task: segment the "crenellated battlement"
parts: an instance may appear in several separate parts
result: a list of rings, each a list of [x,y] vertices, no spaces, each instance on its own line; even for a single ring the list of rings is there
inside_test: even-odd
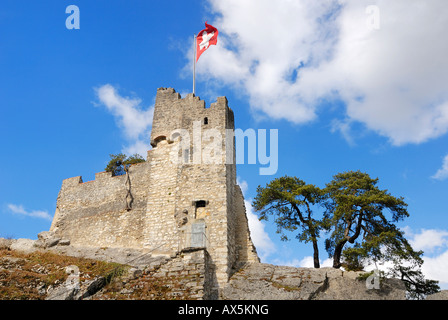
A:
[[[172,88],[166,88],[162,87],[157,89],[156,104],[161,105],[167,103],[171,104],[176,102],[180,100],[185,100],[193,103],[194,107],[200,109],[207,109],[205,101],[200,99],[201,98],[192,93],[187,94],[184,98]],[[217,98],[217,102],[211,104],[210,109],[214,107],[221,107],[228,108],[228,102],[227,97],[223,96]]]
[[[183,129],[192,130],[194,121],[201,121],[203,125],[208,128],[225,129],[234,127],[234,119],[233,112],[229,107],[226,97],[218,97],[216,102],[212,103],[207,109],[205,102],[198,97],[191,93],[184,98],[172,88],[159,88],[157,92],[151,136],[151,146],[156,147],[158,142],[162,140],[168,140],[171,133],[176,130]]]
[[[124,176],[113,176],[111,172],[104,171],[102,172],[95,173],[95,179],[93,180],[84,182],[82,176],[78,176],[65,179],[62,182],[62,188],[71,188],[80,186],[96,182],[106,182],[113,179],[117,180],[120,179],[124,179]],[[138,171],[144,170],[143,166],[148,165],[144,162],[140,163],[136,163],[129,166],[129,172],[134,174],[140,172]]]

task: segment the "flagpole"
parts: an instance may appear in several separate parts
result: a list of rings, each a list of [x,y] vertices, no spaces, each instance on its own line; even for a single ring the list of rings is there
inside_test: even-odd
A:
[[[197,56],[196,47],[196,34],[194,34],[194,51],[193,68],[193,96],[195,93],[195,77],[196,61],[196,54]]]

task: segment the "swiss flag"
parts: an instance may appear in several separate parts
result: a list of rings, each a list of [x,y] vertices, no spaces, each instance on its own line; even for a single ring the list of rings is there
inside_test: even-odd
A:
[[[197,37],[196,42],[196,53],[197,51],[196,62],[197,62],[200,56],[204,51],[208,49],[210,45],[217,45],[218,30],[214,27],[210,25],[205,22],[206,29],[200,31]]]

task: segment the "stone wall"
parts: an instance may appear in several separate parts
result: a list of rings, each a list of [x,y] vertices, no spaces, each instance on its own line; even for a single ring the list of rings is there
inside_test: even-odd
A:
[[[100,247],[141,247],[142,241],[142,220],[146,211],[147,200],[146,181],[149,175],[147,162],[131,166],[129,170],[131,185],[131,190],[134,200],[130,211],[126,210],[126,197],[127,193],[126,176],[118,176],[114,177],[108,172],[97,173],[94,181],[84,182],[80,176],[64,180],[58,196],[55,215],[50,230],[56,233],[59,237],[70,239],[73,245]]]
[[[151,166],[145,234],[145,243],[153,247],[158,246],[161,252],[180,250],[179,243],[189,246],[183,240],[188,238],[194,224],[200,222],[205,224],[204,234],[212,262],[216,265],[217,279],[221,282],[226,282],[236,260],[233,197],[233,191],[236,180],[234,165],[226,165],[225,135],[227,129],[233,129],[233,113],[227,104],[227,99],[221,97],[207,109],[203,101],[191,94],[183,99],[172,89],[158,89],[151,139],[153,148],[148,154],[148,161]],[[209,141],[202,136],[208,128],[222,137],[219,143],[219,151],[214,163],[207,163],[208,153],[213,151],[209,147],[214,140]],[[184,137],[175,139],[172,133],[179,128],[187,132],[188,143],[186,149]],[[180,155],[180,163],[173,163],[173,155]],[[183,215],[184,223],[177,223],[175,217]],[[198,202],[203,202],[204,206],[198,207]]]
[[[212,266],[210,264],[210,256],[206,250],[199,249],[188,252],[181,252],[175,257],[152,272],[149,272],[150,276],[157,279],[163,279],[164,283],[173,289],[169,293],[169,298],[183,298],[204,300],[209,299],[217,299],[218,295],[218,291],[214,290],[214,284],[216,281]]]
[[[51,228],[59,238],[69,239],[74,246],[114,247],[139,248],[158,254],[172,255],[190,247],[205,247],[209,255],[209,265],[214,273],[214,287],[222,286],[241,263],[259,261],[257,254],[250,237],[243,196],[236,182],[235,145],[227,142],[227,132],[233,142],[234,116],[225,97],[220,97],[206,109],[205,102],[191,94],[182,99],[174,89],[159,88],[157,92],[151,138],[152,150],[148,151],[146,162],[132,166],[129,171],[133,201],[131,211],[126,208],[126,197],[129,187],[126,183],[126,176],[113,177],[108,172],[98,173],[94,181],[83,183],[81,176],[64,180],[58,197],[56,213]],[[203,241],[198,243],[198,231]]]
[[[248,225],[248,221],[244,199],[240,186],[235,185],[235,226],[237,257],[237,261],[255,263],[260,262],[256,249],[252,241]],[[235,265],[235,269],[239,269],[240,265]]]
[[[177,252],[179,241],[175,218],[176,206],[176,192],[178,167],[170,161],[170,152],[173,148],[173,144],[168,145],[167,140],[160,142],[155,148],[148,152],[147,162],[150,167],[151,174],[146,182],[148,198],[144,221],[144,247],[155,249],[155,253],[166,253]]]

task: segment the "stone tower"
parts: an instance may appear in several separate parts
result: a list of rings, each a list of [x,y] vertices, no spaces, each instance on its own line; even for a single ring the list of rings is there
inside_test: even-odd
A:
[[[247,262],[260,262],[250,236],[243,195],[236,181],[236,173],[234,141],[234,115],[225,97],[220,97],[206,109],[205,102],[191,94],[183,98],[171,88],[159,88],[157,92],[151,136],[152,149],[148,151],[146,162],[130,166],[128,180],[126,176],[113,176],[107,172],[97,173],[94,181],[84,183],[80,176],[64,180],[58,196],[55,216],[50,230],[61,237],[70,239],[72,246],[118,247],[140,249],[155,255],[170,255],[193,248],[206,248],[217,285],[223,284],[240,264]],[[129,209],[129,191],[132,195],[132,201]]]

